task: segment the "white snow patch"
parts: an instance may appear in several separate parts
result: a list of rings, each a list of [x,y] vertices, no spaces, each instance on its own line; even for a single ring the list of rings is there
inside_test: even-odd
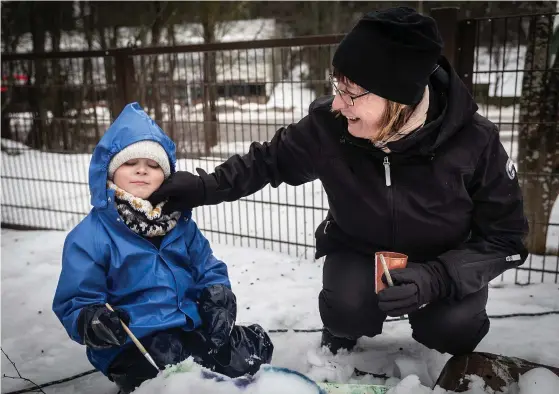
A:
[[[559,387],[559,377],[548,369],[544,368],[535,368],[522,375],[519,380],[518,385],[520,391],[519,394],[557,394]]]
[[[288,332],[270,334],[275,347],[272,365],[291,369],[321,380],[315,364],[321,364],[322,357],[342,369],[352,366],[361,370],[395,377],[385,383],[396,386],[404,374],[414,374],[425,387],[435,381],[450,356],[430,350],[412,339],[409,321],[386,322],[382,334],[374,338],[360,338],[354,351],[333,356],[320,350],[320,332],[296,333],[292,329],[318,329],[322,327],[316,299],[321,289],[322,263],[261,249],[220,245],[214,242],[212,247],[216,256],[226,262],[232,284],[238,303],[238,324],[260,323],[266,330],[287,328]],[[84,347],[70,340],[62,326],[51,310],[52,299],[60,271],[60,260],[66,231],[16,231],[3,229],[1,233],[2,265],[1,276],[2,348],[16,364],[22,375],[40,384],[74,375],[91,369]],[[559,315],[491,320],[491,331],[480,344],[477,350],[527,359],[533,362],[550,365],[559,365],[559,343],[555,340],[559,323]],[[557,284],[551,283],[519,287],[512,280],[495,282],[490,291],[488,310],[489,315],[519,312],[541,312],[559,309],[559,290]],[[58,385],[46,392],[90,394],[117,394],[117,387],[101,374],[97,373]],[[2,390],[8,392],[30,386],[27,382],[2,378]],[[347,383],[376,384],[383,383],[382,379],[351,376]],[[2,373],[11,376],[18,375],[4,356],[1,363]]]

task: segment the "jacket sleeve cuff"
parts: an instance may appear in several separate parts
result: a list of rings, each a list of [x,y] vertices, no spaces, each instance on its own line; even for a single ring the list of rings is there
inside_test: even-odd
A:
[[[429,266],[434,277],[435,285],[439,290],[439,298],[453,298],[455,293],[453,289],[454,287],[452,281],[452,279],[443,263],[437,260],[428,263]]]
[[[215,174],[199,173],[200,184],[200,188],[199,195],[200,202],[197,206],[217,204],[222,201],[216,200],[216,192],[218,185],[217,181],[214,175]]]

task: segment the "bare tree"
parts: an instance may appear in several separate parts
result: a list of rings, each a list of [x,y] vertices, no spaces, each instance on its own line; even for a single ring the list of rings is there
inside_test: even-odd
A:
[[[155,119],[160,122],[162,121],[161,98],[159,84],[159,55],[153,55],[151,64],[152,70],[151,82],[152,82],[151,106],[149,107],[154,108]],[[151,29],[151,46],[158,46],[160,41],[164,21],[162,13],[163,9],[167,5],[162,5],[160,1],[154,1],[153,5],[155,16]]]
[[[49,149],[56,149],[61,148],[68,151],[69,145],[67,122],[64,121],[64,109],[61,94],[64,89],[68,88],[66,75],[68,75],[68,69],[63,73],[63,67],[64,59],[51,59],[51,76],[49,79],[49,106],[52,110],[53,118],[49,126],[49,137],[46,141],[46,144]],[[52,43],[52,52],[60,52],[61,35],[62,30],[58,28],[49,30]],[[56,7],[52,11],[53,22],[55,26],[60,26],[63,18],[61,8]]]
[[[22,34],[22,29],[18,29],[26,19],[25,10],[21,7],[21,3],[15,2],[2,4],[1,23],[1,37],[4,50],[5,53],[15,53]],[[9,113],[11,112],[15,66],[14,62],[8,62],[3,65],[4,71],[4,75],[7,75],[7,81],[10,85],[2,94],[1,119],[2,117],[1,128],[1,138],[12,139],[15,137],[12,132]],[[7,66],[7,73],[5,69]]]
[[[227,21],[239,19],[246,15],[248,9],[246,2],[200,2],[194,4],[192,12],[197,16],[195,21],[199,23],[201,27],[200,35],[203,39],[205,43],[214,43],[225,34],[229,26]],[[209,154],[212,147],[217,145],[218,141],[218,123],[216,103],[217,99],[217,69],[216,52],[207,51],[203,53],[202,93],[204,120],[204,140],[205,154]]]
[[[553,66],[549,66],[549,46],[550,38],[553,33],[553,16],[548,15],[531,17],[529,26],[527,46],[520,104],[520,120],[518,162],[519,175],[522,186],[526,213],[529,219],[531,227],[527,244],[531,253],[545,254],[548,224],[551,210],[559,192],[559,142],[557,125],[559,110],[559,51],[556,52]],[[539,13],[554,12],[556,8],[555,2],[534,2],[531,9]]]
[[[169,93],[169,114],[170,116],[169,133],[171,139],[174,140],[176,139],[176,125],[175,102],[175,87],[173,83],[172,83],[177,65],[178,61],[177,54],[171,54],[169,61],[169,77],[171,82],[168,87]],[[170,24],[167,30],[168,41],[172,47],[176,45],[176,41],[174,25]]]
[[[207,51],[203,55],[203,99],[204,129],[205,153],[209,154],[212,147],[218,144],[218,129],[216,105],[217,97],[217,91],[216,86],[217,80],[216,57],[216,53]],[[209,7],[205,9],[209,10],[202,17],[203,37],[205,43],[211,43],[216,42],[215,32],[218,14],[217,16],[216,7]]]
[[[45,87],[47,76],[46,62],[42,59],[38,59],[33,62],[35,79],[32,93],[30,92],[29,102],[33,115],[33,122],[31,130],[28,135],[26,141],[27,145],[36,149],[42,149],[46,140],[45,128],[47,117],[47,111],[45,103],[46,94]],[[29,2],[29,15],[33,46],[33,52],[38,53],[45,51],[46,27],[44,21],[45,16],[42,12],[40,3]],[[28,78],[28,84],[31,85],[31,78]]]
[[[33,117],[33,123],[31,129],[26,139],[26,144],[37,149],[41,149],[48,145],[47,126],[47,116],[49,108],[60,112],[58,108],[54,108],[56,98],[50,96],[47,87],[52,84],[52,77],[56,72],[56,79],[61,75],[56,59],[51,63],[54,67],[49,76],[48,62],[42,58],[29,62],[30,77],[27,82],[30,91],[28,100]],[[72,16],[73,8],[71,2],[22,2],[21,6],[27,17],[27,26],[32,36],[33,52],[38,53],[45,52],[47,33],[49,33],[55,49],[60,44],[61,30],[71,30],[74,26],[74,21]]]
[[[91,15],[89,20],[92,24],[91,28],[97,30],[97,35],[101,49],[106,50],[110,48],[116,48],[119,36],[119,28],[120,26],[117,21],[111,28],[99,22],[105,19],[106,15],[110,13],[107,7],[110,3],[89,2]],[[103,58],[103,63],[106,85],[108,90],[116,84],[115,75],[115,62],[113,57],[109,56]],[[116,104],[117,100],[111,100],[111,104],[109,108],[110,113],[113,120],[123,108],[117,108]],[[92,72],[90,82],[93,88],[89,90],[94,95],[93,82],[93,74]],[[95,126],[97,129],[97,119],[95,119]],[[94,36],[92,31],[92,33],[92,39]],[[88,45],[90,44],[88,40]]]
[[[265,16],[274,18],[280,23],[285,24],[294,36],[303,36],[333,34],[338,34],[349,30],[359,15],[366,11],[370,11],[384,5],[378,2],[357,2],[337,1],[321,2],[313,1],[311,2],[269,2],[262,4],[259,10]],[[326,77],[331,67],[331,51],[324,47],[312,46],[303,48],[292,50],[282,50],[280,58],[282,62],[281,77],[285,79],[289,77],[295,65],[304,64],[308,65],[308,75],[303,76],[310,81],[308,87],[315,92],[315,97],[330,93],[331,88]]]

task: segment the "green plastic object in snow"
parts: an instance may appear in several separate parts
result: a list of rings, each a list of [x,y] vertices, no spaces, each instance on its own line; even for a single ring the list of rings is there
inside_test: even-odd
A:
[[[323,390],[325,394],[384,394],[388,391],[388,387],[379,385],[352,384],[321,383],[316,384]]]
[[[388,391],[388,387],[379,385],[367,384],[336,383],[326,382],[316,382],[304,375],[296,371],[282,367],[277,367],[269,365],[264,365],[261,369],[259,373],[264,374],[269,374],[284,375],[298,378],[308,382],[316,387],[318,392],[317,394],[384,394]]]

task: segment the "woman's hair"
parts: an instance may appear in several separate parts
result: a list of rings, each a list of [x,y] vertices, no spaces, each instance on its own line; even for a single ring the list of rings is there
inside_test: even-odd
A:
[[[381,141],[391,134],[391,132],[400,130],[405,124],[413,113],[415,106],[406,105],[385,99],[387,104],[386,108],[379,123],[379,132],[375,137],[375,141]],[[339,81],[346,85],[354,83],[342,74],[336,69],[334,69],[332,75]]]
[[[380,130],[375,139],[381,141],[383,140],[393,132],[399,131],[406,123],[412,114],[414,109],[413,106],[406,105],[387,100],[387,105],[379,123],[379,128]]]

